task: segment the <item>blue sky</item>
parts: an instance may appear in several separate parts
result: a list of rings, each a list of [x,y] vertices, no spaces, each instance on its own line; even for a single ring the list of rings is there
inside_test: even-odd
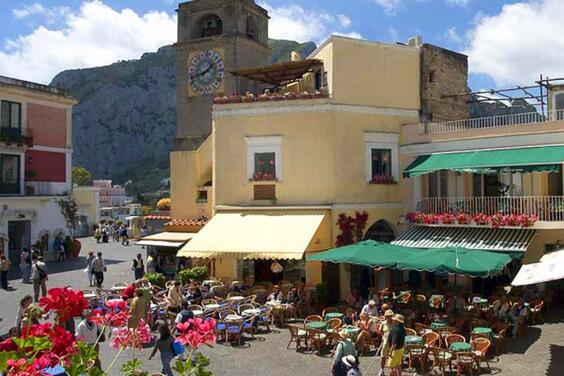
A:
[[[270,37],[304,41],[313,40],[318,43],[333,33],[386,42],[406,41],[409,36],[421,35],[424,41],[469,54],[470,67],[470,86],[475,89],[530,83],[541,73],[564,77],[564,26],[555,15],[564,13],[564,0],[317,0],[256,0],[271,14]],[[175,38],[175,16],[176,0],[0,0],[0,74],[48,83],[59,70],[104,65],[114,61],[139,57],[143,52],[156,50],[159,46],[173,42]]]

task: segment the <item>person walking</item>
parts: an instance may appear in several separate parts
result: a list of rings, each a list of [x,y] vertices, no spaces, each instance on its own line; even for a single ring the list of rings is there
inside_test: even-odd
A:
[[[387,366],[390,370],[390,376],[401,376],[401,368],[404,352],[404,345],[406,333],[404,326],[404,316],[400,314],[395,314],[393,317],[393,327],[390,331],[387,342],[388,342],[390,349],[390,355],[387,362]]]
[[[132,269],[134,272],[134,279],[137,280],[141,279],[144,276],[145,272],[144,264],[143,259],[141,253],[136,254],[136,259],[134,259],[132,265]]]
[[[384,315],[385,320],[382,323],[380,327],[380,334],[382,339],[381,350],[381,368],[378,376],[384,376],[385,372],[386,363],[390,353],[390,348],[388,342],[387,342],[389,334],[393,326],[393,322],[394,312],[390,309],[388,309],[389,305],[385,304],[382,306],[385,310]]]
[[[55,239],[53,244],[55,252],[57,252],[58,256],[58,261],[64,261],[66,258],[65,250],[64,245],[64,241],[62,235],[63,234],[58,234]]]
[[[86,344],[90,346],[94,346],[97,355],[95,359],[95,366],[101,370],[101,365],[99,355],[99,345],[97,342],[98,337],[100,333],[100,330],[96,324],[90,320],[92,313],[90,310],[86,310],[81,315],[82,319],[76,328],[75,333],[76,339],[82,340]]]
[[[104,273],[107,269],[106,268],[105,263],[102,257],[102,252],[98,252],[96,257],[92,262],[92,269],[96,282],[96,287],[101,288],[103,284],[104,278]]]
[[[350,333],[346,330],[342,329],[339,333],[341,339],[337,345],[335,350],[334,361],[332,367],[332,376],[346,376],[348,371],[345,364],[342,361],[343,358],[349,355],[356,357],[357,353],[354,342],[352,342]]]
[[[31,276],[33,284],[34,297],[34,301],[38,303],[40,291],[41,289],[41,296],[44,297],[47,295],[47,291],[46,282],[48,279],[46,264],[42,261],[43,257],[39,255],[32,258],[32,269]]]
[[[125,246],[129,245],[128,237],[128,233],[127,228],[125,225],[122,225],[121,229],[119,230],[119,234],[121,238],[121,244]]]
[[[95,232],[94,236],[96,240],[96,243],[99,244],[101,243],[101,238],[102,236],[101,231],[99,226],[97,226],[95,230]]]
[[[147,273],[156,273],[156,263],[155,256],[154,252],[150,252],[148,257],[147,258]]]
[[[95,258],[94,253],[92,250],[90,250],[86,259],[86,268],[85,270],[88,276],[89,284],[90,287],[93,287],[93,281],[94,277],[93,273],[92,264]]]
[[[141,320],[145,320],[147,315],[147,306],[144,298],[144,294],[143,289],[137,289],[135,293],[135,297],[133,299],[131,303],[130,310],[130,318],[128,321],[128,328],[136,329],[139,325]]]
[[[174,352],[173,348],[174,340],[166,323],[161,323],[159,327],[159,338],[156,340],[155,345],[149,357],[150,361],[154,356],[158,350],[160,353],[160,357],[162,366],[161,373],[167,376],[173,376],[173,373],[170,364],[174,357]]]
[[[352,355],[347,355],[341,359],[342,363],[346,366],[347,371],[346,376],[362,376],[362,374],[359,368],[359,362],[358,358]]]
[[[4,252],[0,250],[0,288],[5,289],[3,290],[8,290],[8,280],[7,278],[9,269],[11,264],[10,260],[6,258]]]
[[[22,279],[21,283],[27,284],[31,283],[30,279],[31,275],[32,254],[31,253],[25,246],[22,250],[20,262],[20,267],[22,271]]]

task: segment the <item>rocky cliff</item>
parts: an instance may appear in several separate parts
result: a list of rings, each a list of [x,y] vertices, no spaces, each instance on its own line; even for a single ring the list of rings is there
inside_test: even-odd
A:
[[[111,178],[120,184],[132,180],[128,187],[131,193],[156,191],[166,186],[166,179],[169,174],[169,154],[176,127],[175,49],[170,46],[161,47],[156,53],[146,53],[139,60],[122,61],[103,67],[62,71],[52,80],[51,85],[69,90],[80,102],[73,110],[73,165],[85,167],[97,178]],[[271,40],[273,62],[288,60],[291,51],[298,50],[304,58],[317,47],[313,42],[300,44],[292,41],[278,40]]]

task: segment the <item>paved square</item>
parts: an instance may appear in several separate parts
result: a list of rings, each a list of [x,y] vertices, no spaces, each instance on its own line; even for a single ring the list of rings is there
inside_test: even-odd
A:
[[[326,355],[321,357],[311,354],[296,353],[293,349],[286,350],[289,338],[288,331],[283,329],[264,335],[258,335],[255,340],[249,340],[241,347],[219,344],[212,349],[206,348],[202,350],[211,360],[210,370],[217,376],[235,376],[268,375],[276,376],[299,375],[324,376],[330,374],[331,359]],[[527,328],[526,335],[516,340],[507,340],[507,352],[498,358],[494,358],[491,362],[493,373],[513,376],[536,375],[559,376],[564,374],[564,310],[554,310],[547,318],[547,324]],[[135,245],[124,247],[120,243],[96,244],[92,238],[81,239],[83,246],[81,252],[82,257],[59,263],[48,263],[49,276],[48,287],[70,286],[76,289],[88,288],[87,276],[83,271],[85,265],[84,256],[88,250],[102,251],[108,267],[108,271],[105,276],[105,286],[110,286],[116,282],[129,282],[133,280],[133,273],[130,269],[131,261],[139,251],[144,255],[146,251]],[[10,284],[17,289],[9,292],[0,289],[0,316],[3,320],[0,324],[0,332],[5,333],[14,322],[20,297],[32,293],[32,285],[22,285],[16,275],[11,277]],[[134,356],[143,359],[146,370],[157,373],[161,368],[158,355],[151,361],[147,360],[150,349],[141,352],[125,352],[121,355],[111,375],[119,375],[119,365]],[[109,365],[115,353],[105,342],[101,345],[102,363],[104,369]],[[374,375],[378,372],[377,360],[364,375]],[[365,370],[373,358],[363,356],[360,367]]]

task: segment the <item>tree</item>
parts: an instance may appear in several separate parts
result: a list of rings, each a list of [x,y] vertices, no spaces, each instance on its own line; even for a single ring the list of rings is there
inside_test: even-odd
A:
[[[78,216],[78,206],[75,199],[73,197],[69,197],[59,201],[59,203],[63,217],[64,217],[71,236],[74,239],[79,217]]]
[[[157,209],[164,211],[166,211],[170,210],[171,205],[171,201],[170,198],[161,198],[157,203]]]
[[[85,186],[90,184],[92,180],[92,175],[89,171],[82,167],[73,167],[72,170],[72,179],[73,183],[79,186]]]

